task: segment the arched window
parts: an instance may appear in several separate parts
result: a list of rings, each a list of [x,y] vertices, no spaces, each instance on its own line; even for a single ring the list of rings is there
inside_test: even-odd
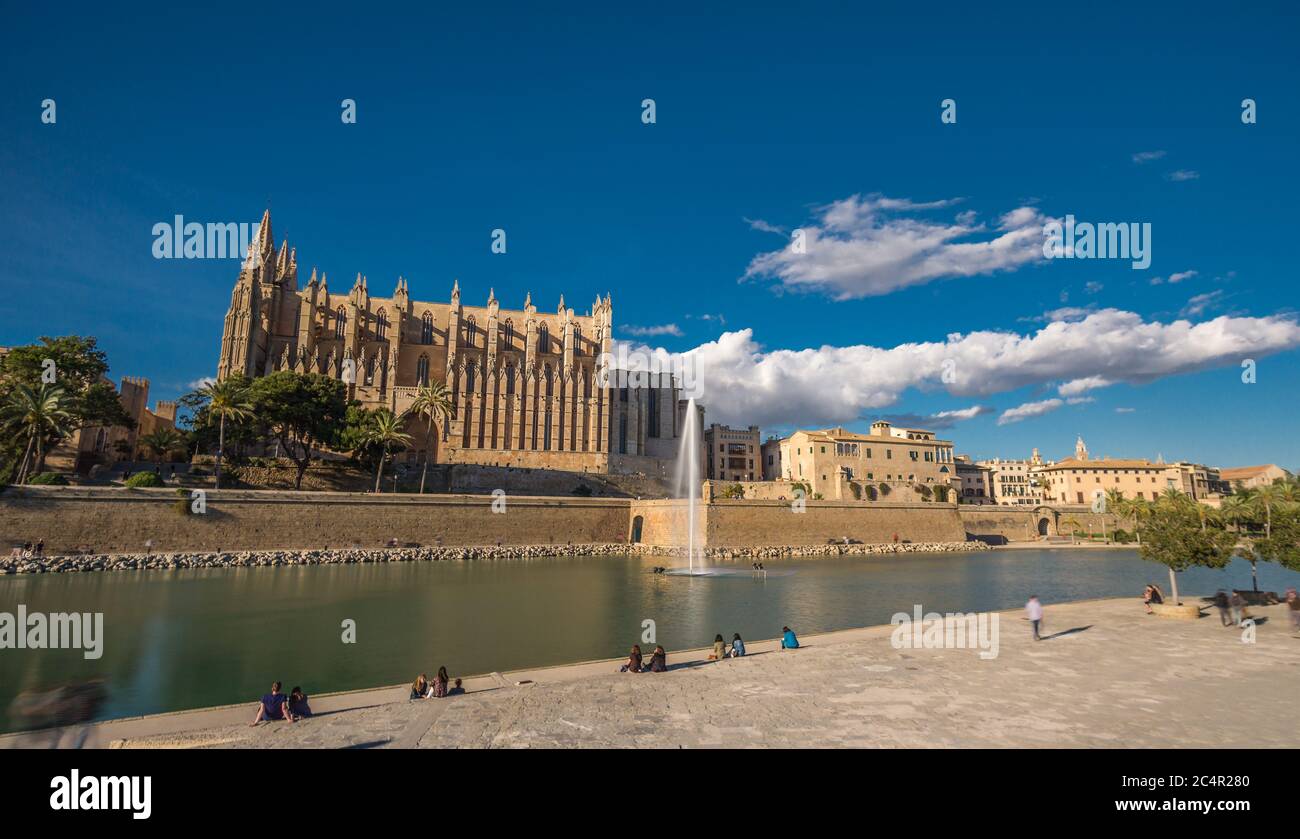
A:
[[[539,326],[537,351],[543,353],[550,353],[550,343],[549,326],[544,322]]]
[[[366,359],[365,364],[364,382],[367,386],[373,384],[375,361],[374,355]]]
[[[512,364],[507,364],[505,368],[506,386],[506,395],[508,396],[513,395],[515,391],[514,368]]]
[[[474,316],[470,315],[466,319],[464,323],[464,332],[463,345],[467,347],[475,347],[475,341],[476,324]]]
[[[376,319],[376,340],[382,341],[386,340],[386,336],[388,324],[387,316],[385,310],[381,308],[377,314]]]
[[[573,330],[573,351],[575,356],[581,355],[582,353],[581,339],[582,335],[580,326],[574,323]]]
[[[347,316],[344,308],[341,306],[336,310],[335,329],[335,339],[341,339],[345,337]]]
[[[552,396],[553,391],[552,386],[552,372],[551,367],[548,363],[544,368],[545,384],[545,395],[548,397]]]
[[[476,365],[472,363],[466,367],[466,391],[471,394],[475,392],[475,377]]]
[[[419,358],[417,364],[417,385],[422,386],[427,386],[429,382],[429,360],[427,355],[422,354]]]
[[[431,345],[433,342],[433,315],[429,312],[425,312],[422,318],[420,343],[424,345]]]
[[[504,349],[513,349],[514,339],[514,329],[512,319],[507,319],[504,324],[503,329]]]

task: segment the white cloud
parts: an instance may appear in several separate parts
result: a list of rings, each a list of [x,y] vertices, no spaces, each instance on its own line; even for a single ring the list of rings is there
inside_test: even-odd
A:
[[[1199,179],[1200,175],[1198,171],[1181,169],[1168,173],[1166,176],[1167,179],[1174,182],[1181,182]]]
[[[1196,277],[1199,272],[1195,270],[1187,270],[1189,271],[1177,272],[1169,275],[1167,279],[1157,276],[1150,280],[1150,285],[1158,285],[1166,282],[1170,284],[1176,284],[1182,281]]]
[[[974,405],[966,408],[942,411],[929,414],[917,414],[913,413],[885,415],[883,418],[897,425],[937,430],[950,428],[959,422],[967,421],[976,417],[993,412],[994,408],[982,405]]]
[[[737,425],[816,427],[850,422],[876,415],[898,403],[908,390],[945,391],[955,398],[980,398],[1029,386],[1062,388],[1063,399],[1114,383],[1144,383],[1170,376],[1237,364],[1243,358],[1253,358],[1300,347],[1300,324],[1290,316],[1221,317],[1199,323],[1177,320],[1167,323],[1145,321],[1137,313],[1105,308],[1075,322],[1053,321],[1028,334],[993,330],[950,334],[945,340],[909,343],[887,348],[861,345],[769,350],[756,343],[751,329],[730,331],[682,355],[688,370],[693,369],[712,421]],[[654,354],[666,361],[673,355],[659,348]],[[951,382],[944,382],[944,371],[951,371]]]
[[[1072,380],[1063,384],[1058,387],[1058,394],[1065,397],[1076,396],[1089,390],[1106,387],[1114,383],[1112,381],[1101,376],[1090,376]]]
[[[816,221],[801,228],[805,235],[805,253],[797,253],[789,246],[753,257],[742,279],[773,278],[786,289],[823,292],[841,300],[882,295],[942,278],[974,276],[1015,269],[1042,260],[1043,226],[1049,219],[1034,207],[1022,206],[1002,215],[993,229],[977,223],[972,212],[962,212],[951,224],[898,214],[949,208],[960,198],[921,203],[873,194],[857,195],[818,208]]]
[[[1217,304],[1221,299],[1224,293],[1221,289],[1210,292],[1196,295],[1189,299],[1180,314],[1185,317],[1193,317],[1201,315],[1206,309]]]
[[[649,326],[624,326],[618,327],[621,331],[633,336],[646,337],[666,335],[678,337],[682,336],[683,332],[675,323]]]
[[[1137,410],[1131,407],[1116,407],[1115,410],[1116,413],[1131,413]]]
[[[997,421],[997,425],[1005,425],[1021,421],[1028,418],[1040,416],[1058,409],[1066,403],[1062,399],[1053,398],[1045,400],[1025,403],[1005,411],[1000,415]]]
[[[206,376],[189,382],[186,386],[186,388],[191,391],[198,390],[209,384],[215,384],[217,381],[215,377],[210,376]]]
[[[1166,154],[1166,150],[1156,150],[1154,151],[1140,152],[1132,155],[1133,162],[1140,165],[1149,162],[1163,158]]]

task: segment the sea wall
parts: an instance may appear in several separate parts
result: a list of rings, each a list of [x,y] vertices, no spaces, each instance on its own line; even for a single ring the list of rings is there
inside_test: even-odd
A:
[[[10,487],[0,497],[0,548],[7,552],[12,545],[44,538],[47,552],[71,552],[85,546],[102,553],[143,551],[148,540],[153,551],[225,551],[354,547],[375,548],[395,540],[400,545],[545,545],[626,543],[628,536],[628,501],[624,499],[462,495],[378,495],[257,490],[208,490],[204,514],[179,513],[177,503],[186,501],[173,489]]]
[[[652,547],[682,546],[688,518],[687,501],[609,497],[567,497],[473,494],[383,494],[300,492],[280,490],[207,490],[204,514],[180,512],[190,502],[175,489],[137,489],[86,487],[10,487],[0,494],[0,551],[7,553],[13,545],[45,539],[47,553],[63,553],[85,548],[101,553],[130,553],[149,549],[155,552],[192,552],[383,547],[395,542],[398,546],[597,545],[638,543]],[[1087,531],[1114,530],[1116,520],[1082,509],[963,507],[940,503],[806,501],[797,507],[788,501],[716,499],[696,504],[696,522],[702,545],[715,548],[825,545],[829,540],[863,544],[982,541],[993,543],[1037,540],[1041,521],[1048,535],[1068,534],[1071,518]]]
[[[1106,532],[1113,533],[1116,528],[1132,526],[1110,514],[1096,514],[1088,506],[1020,507],[993,505],[960,505],[957,509],[968,538],[999,544],[1009,542],[1037,540],[1041,536],[1068,536],[1074,526],[1084,532],[1101,532],[1104,526]]]

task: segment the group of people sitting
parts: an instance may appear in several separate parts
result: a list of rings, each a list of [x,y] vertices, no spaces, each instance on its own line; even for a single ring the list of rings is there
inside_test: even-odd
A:
[[[294,722],[313,715],[307,697],[301,687],[295,686],[287,696],[283,693],[280,681],[274,681],[270,692],[261,698],[256,716],[251,725],[255,726],[263,721],[284,720]]]
[[[644,662],[642,651],[639,645],[633,645],[626,663],[620,667],[620,672],[628,672],[632,673],[651,672],[667,672],[666,653],[662,645],[656,645],[648,663]]]
[[[736,632],[730,645],[726,644],[721,633],[715,636],[712,653],[708,656],[708,660],[713,661],[744,656],[746,654],[744,644],[740,635]]]
[[[656,645],[648,663],[645,662],[640,645],[632,645],[628,660],[620,668],[619,672],[639,673],[644,672],[663,672],[667,671],[666,653],[662,645]],[[735,633],[730,644],[725,641],[722,634],[716,634],[712,651],[706,658],[710,661],[718,661],[728,658],[738,658],[746,655],[746,648],[743,640],[739,633]],[[801,645],[794,631],[785,625],[780,642],[781,649],[797,649]]]
[[[429,680],[423,672],[412,682],[409,700],[437,698],[442,698],[453,695],[463,694],[462,680],[458,678],[450,682],[446,668],[443,666],[438,669],[435,679]]]

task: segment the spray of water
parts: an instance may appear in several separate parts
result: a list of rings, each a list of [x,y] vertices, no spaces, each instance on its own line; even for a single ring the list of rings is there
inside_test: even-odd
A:
[[[682,433],[676,465],[675,493],[676,497],[687,501],[687,526],[686,541],[689,573],[694,574],[694,563],[696,547],[696,518],[697,502],[701,484],[700,477],[700,434],[698,413],[694,397],[687,401],[685,423]]]

